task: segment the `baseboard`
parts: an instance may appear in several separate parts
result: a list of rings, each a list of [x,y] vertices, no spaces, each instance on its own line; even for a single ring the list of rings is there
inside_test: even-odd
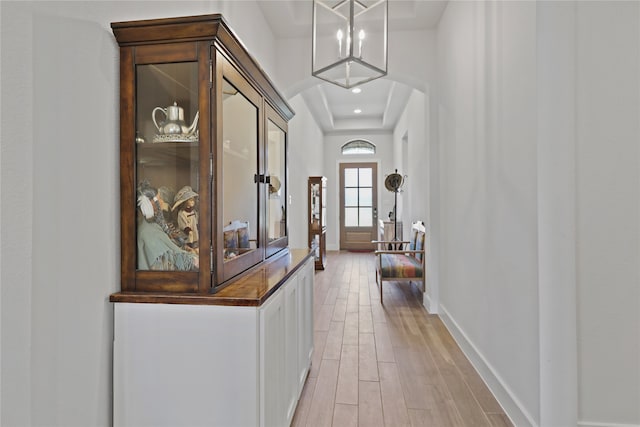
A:
[[[640,427],[640,424],[626,424],[614,423],[596,422],[582,421],[578,421],[577,425],[580,427]]]
[[[427,292],[425,292],[423,298],[423,305],[426,309],[429,314],[438,314],[438,310],[436,306],[435,306]]]
[[[512,391],[508,387],[495,370],[455,321],[442,303],[439,304],[439,316],[457,343],[494,396],[514,425],[520,427],[528,426],[533,427],[538,427],[535,421]]]

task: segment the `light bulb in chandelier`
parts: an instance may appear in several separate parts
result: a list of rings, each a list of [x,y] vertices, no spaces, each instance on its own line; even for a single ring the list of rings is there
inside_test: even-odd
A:
[[[359,49],[358,54],[359,58],[362,58],[362,52],[363,42],[365,38],[365,33],[363,29],[361,29],[358,34],[359,42]]]

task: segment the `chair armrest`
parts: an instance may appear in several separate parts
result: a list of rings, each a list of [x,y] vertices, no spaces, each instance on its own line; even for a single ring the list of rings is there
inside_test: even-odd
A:
[[[378,250],[374,252],[375,255],[384,254],[398,254],[405,255],[411,253],[419,253],[424,254],[424,250]]]

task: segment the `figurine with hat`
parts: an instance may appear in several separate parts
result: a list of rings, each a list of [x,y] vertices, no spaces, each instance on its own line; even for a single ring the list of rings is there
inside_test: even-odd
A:
[[[188,246],[183,239],[179,239],[171,225],[165,221],[162,209],[164,202],[160,193],[156,188],[151,186],[149,182],[145,180],[138,187],[138,205],[142,217],[138,223],[137,232],[138,264],[138,269],[142,270],[191,271],[197,271],[199,266],[197,251]]]
[[[186,233],[188,237],[187,243],[193,248],[197,248],[199,236],[198,231],[198,213],[196,209],[196,201],[198,194],[189,186],[184,186],[175,194],[174,203],[172,207],[172,211],[178,210],[177,216],[178,228]]]

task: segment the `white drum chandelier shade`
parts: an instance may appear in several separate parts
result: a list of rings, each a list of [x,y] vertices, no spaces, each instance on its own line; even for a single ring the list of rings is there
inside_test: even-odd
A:
[[[345,88],[352,88],[387,74],[388,0],[313,0],[312,62],[312,75],[329,82]]]

